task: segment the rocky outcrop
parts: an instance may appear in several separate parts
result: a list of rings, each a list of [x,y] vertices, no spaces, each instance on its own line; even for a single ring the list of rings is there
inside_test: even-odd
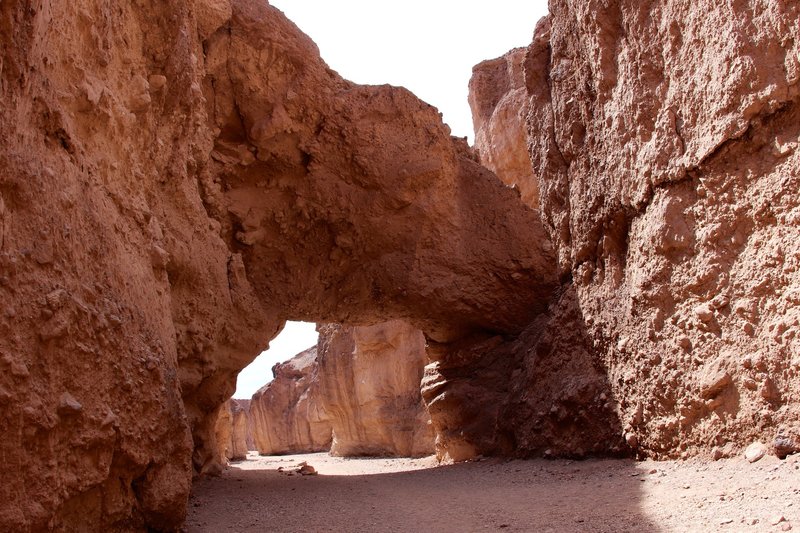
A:
[[[240,415],[245,421],[237,426],[244,429],[244,433],[236,437],[239,441],[238,447],[244,449],[245,451],[256,450],[250,419],[250,399],[232,399],[232,402],[239,407],[241,415]],[[244,447],[240,446],[242,442],[244,442]],[[233,427],[237,427],[236,422]]]
[[[474,67],[469,86],[469,102],[472,113],[475,138],[474,147],[482,164],[492,171],[506,184],[518,188],[523,201],[534,208],[539,205],[538,183],[533,173],[527,147],[526,119],[528,98],[523,70],[523,63],[527,50],[519,47],[499,58],[483,62]]]
[[[349,327],[333,324],[320,326],[318,381],[314,389],[331,425],[333,434],[331,454],[341,456],[393,456],[408,457],[428,455],[434,452],[434,436],[429,415],[420,395],[420,383],[426,362],[425,341],[423,333],[402,321],[397,320],[370,326]]]
[[[192,475],[219,468],[215,431],[218,409],[233,393],[236,374],[265,348],[287,319],[372,323],[398,317],[406,318],[439,342],[449,342],[476,330],[518,332],[545,308],[556,278],[545,232],[537,217],[452,139],[435,110],[401,88],[354,86],[327,68],[310,40],[266,2],[235,0],[113,3],[106,0],[34,2],[19,0],[0,4],[0,331],[1,475],[0,520],[4,529],[172,529],[184,516]]]
[[[603,4],[560,0],[550,3],[551,16],[540,23],[525,61],[525,81],[529,96],[528,128],[530,153],[541,196],[540,207],[557,252],[561,277],[575,293],[592,359],[605,373],[627,443],[641,453],[662,458],[708,452],[714,446],[731,451],[760,438],[769,440],[800,419],[800,347],[797,296],[800,285],[800,202],[798,137],[800,133],[800,32],[796,23],[800,7],[794,3],[769,3],[753,11],[742,3],[689,2],[645,3],[623,0]]]
[[[312,393],[312,386],[317,382],[317,347],[312,347],[300,353],[290,360],[273,366],[273,380],[256,392],[250,400],[250,421],[256,448],[261,455],[276,455],[325,451],[330,450],[331,440],[331,426],[318,397]]]

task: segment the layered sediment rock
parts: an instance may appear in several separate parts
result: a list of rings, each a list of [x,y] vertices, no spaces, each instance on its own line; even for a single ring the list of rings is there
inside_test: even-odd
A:
[[[273,380],[256,392],[250,400],[250,421],[256,448],[261,455],[275,455],[326,451],[330,449],[331,441],[331,425],[316,394],[312,394],[312,386],[317,382],[317,347],[312,347],[300,353],[290,360],[273,366]]]
[[[530,152],[541,195],[540,209],[557,250],[561,279],[571,279],[592,357],[605,374],[628,444],[642,453],[662,457],[706,452],[715,445],[731,451],[760,437],[767,439],[800,420],[800,317],[797,306],[800,283],[800,154],[797,149],[800,132],[800,31],[796,23],[800,8],[796,3],[763,3],[753,10],[743,4],[696,2],[646,3],[616,0],[600,10],[596,2],[551,1],[551,16],[539,25],[525,61]]]
[[[425,341],[423,333],[402,321],[397,320],[370,326],[349,327],[338,325],[320,326],[318,381],[314,389],[331,424],[333,435],[331,454],[342,456],[395,456],[406,457],[428,455],[434,452],[434,437],[430,417],[420,395],[420,383],[426,362]]]
[[[215,438],[216,411],[233,393],[236,374],[267,346],[286,318],[333,322],[409,319],[439,341],[450,341],[472,330],[519,331],[545,307],[556,276],[545,232],[535,215],[453,141],[435,110],[401,88],[354,86],[327,68],[313,43],[268,3],[244,0],[113,3],[106,0],[38,3],[19,0],[0,4],[0,370],[2,414],[0,521],[5,529],[177,528],[184,515],[193,472],[213,471],[219,463]]]
[[[248,448],[247,440],[248,428],[248,415],[244,407],[240,404],[239,400],[231,399],[220,407],[215,426],[215,435],[218,453],[216,463],[220,469],[229,461],[239,461],[246,459]]]

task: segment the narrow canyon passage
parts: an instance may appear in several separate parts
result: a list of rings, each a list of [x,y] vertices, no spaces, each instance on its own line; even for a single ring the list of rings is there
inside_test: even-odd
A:
[[[252,452],[245,461],[236,463],[220,477],[199,480],[193,488],[186,528],[187,533],[284,531],[289,532],[465,532],[488,531],[538,532],[779,531],[800,524],[800,456],[781,461],[773,457],[751,464],[740,458],[711,463],[701,462],[606,460],[513,460],[491,459],[438,467],[432,459],[343,459],[321,454],[261,458]],[[277,468],[289,469],[304,460],[319,470],[316,476],[286,475]]]

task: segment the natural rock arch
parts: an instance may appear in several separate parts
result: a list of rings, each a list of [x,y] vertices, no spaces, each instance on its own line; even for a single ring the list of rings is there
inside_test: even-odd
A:
[[[556,282],[551,248],[537,214],[475,161],[463,140],[452,140],[438,113],[402,88],[357,86],[342,79],[322,62],[314,44],[276,9],[252,0],[185,3],[140,0],[135,7],[102,2],[54,2],[38,7],[19,1],[0,6],[3,105],[0,132],[9,141],[0,152],[1,273],[3,302],[2,375],[4,458],[20,467],[4,473],[2,523],[31,528],[83,525],[170,528],[182,521],[193,468],[201,472],[215,463],[214,426],[218,409],[232,393],[236,374],[268,344],[287,318],[364,324],[396,317],[412,321],[438,343],[519,331],[545,308]]]

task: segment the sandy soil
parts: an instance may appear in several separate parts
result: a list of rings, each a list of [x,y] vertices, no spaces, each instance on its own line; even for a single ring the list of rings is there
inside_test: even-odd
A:
[[[794,455],[783,461],[770,456],[752,464],[740,458],[710,462],[638,462],[623,460],[487,460],[438,467],[434,459],[347,459],[318,454],[264,458],[251,453],[246,461],[234,464],[220,477],[201,479],[195,483],[186,529],[187,533],[235,531],[374,532],[438,531],[447,532],[495,531],[613,532],[622,531],[786,531],[800,528],[800,457]],[[320,472],[315,476],[288,475],[277,468],[291,469],[305,460]]]

